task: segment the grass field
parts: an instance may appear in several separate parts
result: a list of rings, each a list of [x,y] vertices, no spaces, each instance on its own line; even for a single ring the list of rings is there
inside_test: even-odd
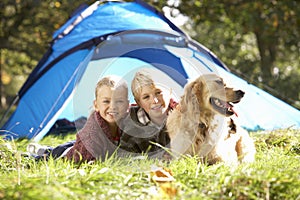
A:
[[[34,159],[22,156],[29,141],[25,140],[11,141],[11,142],[0,140],[0,199],[109,199],[206,199],[273,199],[300,199],[300,130],[279,130],[271,132],[255,132],[251,133],[255,141],[257,150],[256,161],[250,164],[242,164],[236,167],[219,164],[209,166],[199,163],[197,157],[186,157],[168,162],[147,159],[119,158],[113,157],[103,162],[97,162],[93,164],[83,164],[79,166],[65,160],[52,160],[35,162]],[[159,183],[152,180],[153,168],[160,168],[171,173],[175,179],[173,182]],[[49,136],[43,139],[40,143],[54,146],[73,139],[75,135],[68,135],[67,137]]]

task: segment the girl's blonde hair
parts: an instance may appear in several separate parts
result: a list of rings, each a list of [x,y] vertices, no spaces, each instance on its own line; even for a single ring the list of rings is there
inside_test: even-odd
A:
[[[155,84],[152,78],[148,74],[141,72],[136,72],[136,73],[131,83],[131,90],[136,101],[138,100],[141,94],[142,89],[144,86],[148,86],[151,85],[155,86]]]
[[[99,80],[96,86],[95,91],[95,95],[96,99],[98,95],[98,90],[103,86],[107,86],[115,89],[121,87],[123,87],[127,92],[127,97],[128,95],[128,86],[126,81],[120,77],[114,75],[110,75],[110,76],[103,77],[103,78]]]

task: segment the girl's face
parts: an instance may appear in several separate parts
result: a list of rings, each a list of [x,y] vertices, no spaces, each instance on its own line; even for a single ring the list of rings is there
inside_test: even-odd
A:
[[[129,102],[127,96],[127,89],[121,87],[114,89],[110,87],[106,86],[103,86],[98,89],[98,94],[94,103],[95,110],[99,113],[102,118],[109,123],[116,123],[116,121],[123,117],[127,112],[129,106]]]
[[[148,114],[151,119],[158,118],[162,117],[164,110],[165,106],[165,102],[163,98],[162,90],[158,88],[153,85],[145,85],[147,86],[143,86],[140,95],[138,100],[137,98],[137,102],[141,108],[143,108]]]

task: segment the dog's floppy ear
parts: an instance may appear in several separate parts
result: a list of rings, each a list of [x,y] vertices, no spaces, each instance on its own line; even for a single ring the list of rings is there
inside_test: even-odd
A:
[[[181,98],[180,107],[181,105],[181,112],[186,112],[188,108],[187,108],[189,100],[191,99],[192,95],[192,90],[194,83],[195,82],[190,82],[192,83],[187,84],[184,89],[184,93],[182,97]]]
[[[198,81],[194,81],[185,86],[184,95],[182,96],[181,103],[181,112],[192,112],[195,114],[200,111],[199,106],[199,102],[197,96],[198,91],[201,90],[201,86]]]

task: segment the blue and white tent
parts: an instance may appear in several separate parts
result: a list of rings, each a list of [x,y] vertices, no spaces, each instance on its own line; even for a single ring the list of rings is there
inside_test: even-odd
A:
[[[235,106],[238,113],[240,124],[247,129],[254,130],[261,129],[270,130],[289,127],[300,128],[300,111],[292,107],[231,73],[227,67],[211,52],[206,48],[192,39],[172,23],[163,15],[142,1],[137,0],[133,2],[109,2],[98,1],[80,11],[71,18],[58,30],[53,34],[53,40],[49,49],[33,71],[17,95],[18,107],[1,129],[0,134],[10,138],[32,138],[37,141],[43,138],[58,119],[67,119],[71,121],[89,115],[94,97],[94,91],[97,81],[103,76],[113,74],[124,77],[129,84],[135,72],[142,69],[151,72],[153,78],[176,98],[179,98],[186,83],[202,74],[214,72],[221,76],[232,85],[245,91],[246,95],[239,104]],[[131,95],[130,99],[133,104],[133,99]]]

